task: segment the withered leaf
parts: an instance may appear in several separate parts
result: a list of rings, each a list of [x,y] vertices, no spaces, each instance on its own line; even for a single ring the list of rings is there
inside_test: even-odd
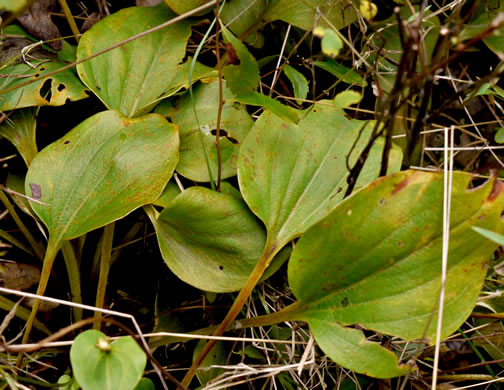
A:
[[[23,15],[17,18],[27,32],[43,40],[49,40],[57,38],[62,38],[58,28],[53,22],[50,15],[50,11],[56,6],[56,0],[41,0],[35,4]],[[47,42],[50,47],[56,50],[60,50],[62,46],[61,40],[55,40],[57,41]]]
[[[38,283],[40,278],[41,271],[39,267],[28,264],[4,262],[0,262],[0,285],[6,288],[23,291]]]

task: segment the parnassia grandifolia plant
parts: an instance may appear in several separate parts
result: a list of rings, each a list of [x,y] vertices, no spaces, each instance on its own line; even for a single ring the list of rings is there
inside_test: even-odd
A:
[[[126,7],[102,19],[80,37],[77,48],[64,41],[60,53],[52,53],[37,44],[26,58],[26,35],[20,27],[7,29],[10,35],[25,34],[23,40],[8,43],[20,51],[2,55],[0,64],[5,80],[0,107],[10,115],[0,126],[0,135],[17,147],[27,167],[23,190],[31,201],[16,199],[21,208],[46,225],[49,240],[45,249],[32,238],[26,251],[44,260],[37,294],[44,295],[57,253],[63,251],[73,301],[81,304],[82,267],[90,262],[82,255],[87,233],[104,226],[104,231],[95,248],[95,265],[101,262],[95,307],[103,308],[115,224],[136,209],[144,208],[141,217],[156,236],[160,255],[172,273],[188,285],[209,293],[239,292],[221,324],[199,331],[219,335],[228,330],[296,321],[307,323],[321,350],[342,367],[377,378],[401,377],[414,368],[415,350],[395,351],[396,344],[379,343],[370,333],[428,344],[436,337],[443,241],[443,174],[409,170],[399,171],[408,147],[400,147],[378,133],[402,116],[400,131],[407,134],[411,126],[404,116],[422,111],[415,105],[419,86],[395,84],[396,73],[406,68],[420,72],[425,67],[401,63],[403,42],[396,18],[413,23],[418,8],[403,6],[395,16],[374,24],[381,29],[362,44],[371,46],[371,57],[348,51],[356,68],[348,68],[335,57],[351,45],[338,30],[358,19],[360,1],[343,9],[325,0],[228,1],[203,17],[183,18],[140,38],[136,37],[203,3],[199,1],[168,0],[156,7]],[[473,184],[471,174],[453,173],[448,266],[441,337],[451,335],[469,316],[481,291],[489,261],[498,245],[475,232],[474,227],[495,233],[504,233],[501,213],[504,207],[503,184],[494,177],[482,185]],[[130,337],[112,341],[96,329],[78,335],[70,353],[74,378],[84,390],[115,388],[134,389],[145,371],[146,355]],[[98,110],[39,152],[36,140],[38,107],[64,105],[93,95]],[[274,313],[253,318],[238,318],[257,284],[277,272],[288,261],[288,289],[296,302]],[[321,53],[300,59],[283,53],[255,60],[264,42],[263,27],[276,21],[289,23],[281,38],[294,54],[307,36],[321,37]],[[426,19],[416,27],[427,30],[420,58],[430,62],[439,39],[442,15],[425,9]],[[480,27],[491,19],[479,4],[461,35],[466,41],[485,33]],[[181,384],[188,387],[215,341],[196,347],[193,364]],[[373,106],[377,107],[398,114],[389,121],[363,108],[354,116],[351,105]],[[35,322],[39,302],[34,303],[22,341],[28,342],[31,326],[48,331],[40,321]],[[337,79],[332,87],[318,91],[322,78],[307,81],[307,74],[319,75],[318,71]],[[377,61],[373,92],[368,77],[356,65],[370,66],[366,61]],[[492,52],[500,54],[498,36],[481,36]],[[365,160],[355,183],[349,176],[352,168]],[[20,175],[8,177],[13,186],[24,181]],[[207,23],[217,35],[206,41]],[[344,200],[350,180],[356,191]],[[372,19],[376,9],[371,7],[364,18]],[[302,50],[307,53],[314,51],[313,41]],[[401,100],[410,102],[412,107],[398,107]],[[82,311],[74,311],[74,320],[82,319]],[[77,60],[76,71],[65,67]],[[297,43],[288,39],[293,36],[304,36]],[[200,48],[217,43],[200,55]],[[157,338],[156,345],[171,342]],[[275,75],[267,86],[268,72]]]

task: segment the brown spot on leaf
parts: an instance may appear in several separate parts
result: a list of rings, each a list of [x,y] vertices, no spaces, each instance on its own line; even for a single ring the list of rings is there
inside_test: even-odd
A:
[[[33,199],[37,200],[41,199],[42,196],[41,191],[41,186],[37,184],[31,183],[29,185],[31,189]]]
[[[22,16],[18,17],[18,21],[22,24],[25,30],[38,38],[45,40],[53,40],[46,43],[52,48],[56,50],[61,50],[62,46],[62,41],[56,38],[61,38],[61,35],[57,26],[53,22],[51,18],[51,13],[57,6],[57,1],[53,0],[41,0],[36,3]]]
[[[410,178],[406,177],[400,182],[396,185],[392,193],[392,195],[394,195],[398,192],[402,190],[407,186],[409,179]]]
[[[495,179],[493,185],[492,190],[488,198],[489,201],[494,201],[504,190],[504,183],[503,183],[499,180]]]

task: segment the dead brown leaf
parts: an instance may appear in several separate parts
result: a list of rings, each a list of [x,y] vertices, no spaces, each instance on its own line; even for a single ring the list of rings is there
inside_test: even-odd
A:
[[[17,18],[27,32],[43,40],[50,40],[62,37],[57,27],[53,22],[50,15],[50,11],[54,9],[56,5],[56,0],[41,0],[35,4],[23,15]],[[56,50],[60,50],[62,46],[61,39],[47,43],[50,47]]]
[[[0,262],[0,285],[3,287],[16,290],[23,291],[38,283],[40,279],[40,275],[41,271],[39,267],[28,264],[4,262]]]

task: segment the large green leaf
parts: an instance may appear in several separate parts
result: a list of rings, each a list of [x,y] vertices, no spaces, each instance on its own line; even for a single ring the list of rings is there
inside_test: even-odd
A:
[[[238,163],[238,174],[241,191],[249,207],[267,226],[269,247],[280,248],[294,238],[299,236],[310,226],[325,216],[342,199],[347,185],[346,180],[348,173],[346,157],[350,152],[355,141],[359,138],[351,154],[350,162],[351,166],[367,142],[373,123],[346,119],[343,109],[334,106],[330,101],[323,101],[314,108],[304,111],[305,117],[296,125],[282,120],[268,112],[261,115],[241,148]],[[380,139],[371,152],[361,175],[358,185],[364,185],[378,176],[383,143]],[[395,146],[390,153],[390,170],[398,170],[402,155]]]
[[[281,20],[306,30],[311,30],[314,26],[316,21],[319,20],[319,24],[329,28],[327,23],[324,19],[320,19],[317,13],[318,11],[325,16],[336,29],[340,29],[350,24],[356,19],[357,13],[352,6],[338,0],[270,0],[264,12],[263,17],[264,22],[271,22],[277,20]]]
[[[16,110],[10,114],[8,118],[0,126],[0,135],[8,139],[17,149],[23,158],[28,167],[38,151],[36,141],[36,120],[34,110],[27,108],[29,109],[24,109]]]
[[[263,226],[249,210],[243,201],[232,196],[207,189],[203,187],[192,187],[179,194],[158,216],[152,208],[146,209],[155,227],[162,255],[169,268],[182,280],[205,291],[226,292],[239,290],[244,284],[260,256],[266,242],[266,233]],[[275,271],[285,259],[284,255],[270,271],[268,275]]]
[[[309,323],[320,347],[334,360],[345,367],[377,377],[389,377],[403,374],[406,367],[399,367],[391,352],[365,340],[361,332],[343,326],[358,324],[367,328],[409,340],[425,337],[431,341],[435,337],[437,315],[431,316],[437,302],[441,283],[441,265],[443,233],[443,174],[405,171],[377,180],[340,204],[334,211],[307,231],[298,242],[289,263],[288,275],[290,287],[298,300],[295,318]],[[489,260],[498,245],[471,230],[474,225],[500,232],[504,231],[501,212],[504,207],[503,185],[495,179],[476,189],[467,189],[472,177],[468,174],[454,173],[452,190],[448,269],[444,309],[442,337],[447,336],[459,327],[471,312],[483,284]]]
[[[70,358],[74,376],[83,390],[130,390],[134,389],[142,376],[146,365],[147,358],[144,352],[132,337],[122,337],[112,342],[101,332],[96,330],[87,330],[76,337],[70,351]]]
[[[210,182],[208,175],[202,143],[206,151],[214,177],[217,177],[218,159],[215,135],[210,134],[206,135],[201,134],[201,125],[209,132],[216,128],[219,102],[219,85],[216,81],[209,84],[201,84],[194,89],[193,100],[188,93],[177,103],[176,112],[170,120],[179,127],[180,137],[180,160],[176,169],[181,175],[198,182]],[[236,162],[240,146],[254,123],[242,104],[237,103],[234,96],[224,83],[223,94],[224,102],[222,109],[220,128],[224,131],[228,138],[221,136],[220,140],[222,169],[221,174],[223,179],[236,175]],[[200,124],[196,120],[194,109],[196,109]],[[162,107],[156,112],[163,112]]]
[[[59,106],[64,104],[68,101],[73,101],[82,99],[88,97],[85,86],[81,82],[72,70],[67,70],[21,88],[0,95],[0,111],[6,111],[25,107],[36,106]],[[59,69],[65,65],[64,63],[52,62],[39,64],[35,69],[24,63],[7,67],[1,72],[9,77],[2,79],[1,89],[5,89],[14,87],[29,80],[40,78],[46,74]]]
[[[165,93],[176,73],[174,69],[184,57],[187,41],[191,33],[191,22],[182,21],[122,46],[77,66],[79,74],[84,83],[102,100],[107,107],[121,111],[125,115],[131,117],[148,112],[159,97]],[[163,4],[156,7],[134,7],[121,10],[96,23],[80,40],[76,57],[80,60],[166,21],[176,16]]]
[[[152,114],[136,119],[130,119],[115,111],[106,111],[88,118],[62,138],[41,151],[32,162],[26,178],[25,188],[28,195],[49,205],[47,206],[31,202],[32,207],[48,228],[51,242],[57,242],[77,237],[87,232],[121,218],[133,210],[158,198],[171,176],[178,159],[178,132],[175,126],[169,123],[160,114]]]

